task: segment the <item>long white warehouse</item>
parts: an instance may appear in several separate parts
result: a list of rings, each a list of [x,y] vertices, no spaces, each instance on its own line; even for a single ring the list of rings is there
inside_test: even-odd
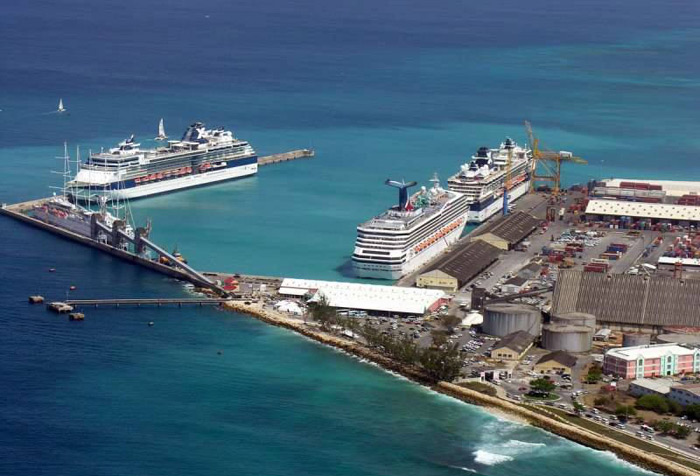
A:
[[[421,316],[427,311],[433,311],[445,301],[446,295],[443,291],[437,290],[355,283],[303,279],[285,278],[279,290],[280,295],[292,297],[299,297],[310,295],[317,299],[323,294],[331,306],[336,308],[361,310],[377,312]]]

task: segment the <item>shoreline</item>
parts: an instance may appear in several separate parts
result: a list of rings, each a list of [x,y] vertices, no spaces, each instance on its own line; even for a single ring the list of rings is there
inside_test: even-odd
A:
[[[246,304],[242,302],[230,301],[222,304],[225,309],[251,316],[263,322],[288,329],[318,342],[335,348],[379,365],[382,369],[396,373],[414,382],[427,387],[437,392],[457,399],[463,402],[494,410],[498,413],[512,417],[517,421],[531,425],[596,450],[611,452],[620,458],[641,468],[674,476],[700,476],[700,472],[688,467],[643,451],[623,443],[562,421],[555,415],[548,416],[500,398],[494,397],[447,382],[432,383],[421,370],[403,365],[355,341],[328,334],[300,320],[287,317],[279,312],[264,308],[257,303]]]

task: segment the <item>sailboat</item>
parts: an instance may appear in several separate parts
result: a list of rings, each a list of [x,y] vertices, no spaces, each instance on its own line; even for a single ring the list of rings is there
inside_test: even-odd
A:
[[[57,110],[58,113],[62,113],[66,111],[66,110],[64,107],[62,100],[62,98],[60,98]]]
[[[155,139],[155,140],[160,141],[166,140],[168,137],[165,133],[164,125],[164,121],[161,117],[159,124],[158,131],[158,135]]]

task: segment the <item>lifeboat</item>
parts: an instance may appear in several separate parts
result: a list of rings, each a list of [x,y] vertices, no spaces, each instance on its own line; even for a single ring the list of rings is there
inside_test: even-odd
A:
[[[157,174],[152,174],[150,175],[149,176],[149,180],[157,180]]]
[[[157,176],[158,179],[162,179],[164,178],[164,174],[162,173],[158,173]]]
[[[188,173],[192,173],[192,167],[187,166],[189,167],[186,168],[186,172]]]
[[[134,180],[136,184],[140,184],[141,181],[140,178],[136,177],[138,178],[135,178]]]

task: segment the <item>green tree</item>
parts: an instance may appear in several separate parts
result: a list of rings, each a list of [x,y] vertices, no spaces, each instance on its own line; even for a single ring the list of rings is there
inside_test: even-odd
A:
[[[530,388],[535,391],[542,392],[548,394],[553,391],[557,387],[549,379],[545,378],[539,378],[530,381]]]
[[[461,323],[462,319],[456,316],[452,315],[444,315],[441,319],[442,326],[445,328],[448,334],[454,334],[455,330]]]
[[[678,403],[672,400],[668,399],[667,398],[667,402],[669,407],[669,412],[670,412],[676,415],[681,415],[683,412],[683,407]]]
[[[631,405],[624,405],[618,404],[616,407],[615,411],[615,415],[624,417],[626,419],[637,414],[636,409]]]
[[[574,411],[578,413],[582,413],[585,409],[585,406],[579,402],[578,401],[574,401],[573,404]]]
[[[321,293],[319,297],[316,301],[309,304],[309,308],[312,319],[320,324],[322,329],[328,330],[336,323],[337,317],[335,309],[331,307],[327,298]]]
[[[593,384],[599,382],[602,378],[603,372],[602,368],[599,364],[595,363],[591,365],[585,378],[587,383]]]
[[[433,346],[423,350],[420,354],[419,362],[430,378],[436,381],[446,381],[450,382],[458,377],[462,366],[462,361],[457,344],[451,346],[443,345],[439,347]]]
[[[650,395],[645,395],[639,398],[636,403],[636,407],[640,409],[649,410],[653,411],[657,413],[662,414],[669,412],[669,407],[668,400],[662,396],[658,395],[648,394]]]
[[[700,404],[692,404],[685,407],[683,413],[687,417],[692,420],[700,420]]]

